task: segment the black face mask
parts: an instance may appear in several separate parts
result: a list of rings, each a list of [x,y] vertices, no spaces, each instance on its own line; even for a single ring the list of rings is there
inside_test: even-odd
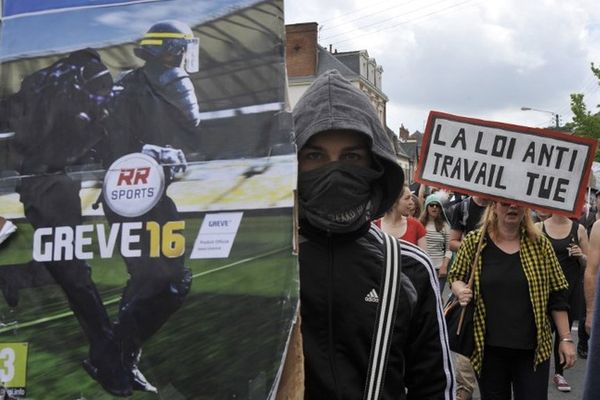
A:
[[[300,211],[301,218],[305,218],[314,226],[325,231],[335,233],[346,233],[355,231],[367,222],[371,220],[372,214],[379,206],[381,199],[381,193],[372,183],[383,174],[383,167],[376,165],[377,169],[362,167],[344,163],[334,162],[313,170],[299,173],[298,180],[298,187]]]

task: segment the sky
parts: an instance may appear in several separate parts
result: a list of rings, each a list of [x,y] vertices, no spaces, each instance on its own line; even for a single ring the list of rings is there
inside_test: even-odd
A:
[[[39,54],[46,54],[50,51],[57,52],[65,52],[80,48],[85,45],[92,47],[100,47],[110,43],[119,43],[136,39],[157,21],[168,18],[177,19],[192,25],[230,11],[232,6],[244,4],[247,0],[209,0],[205,1],[189,0],[158,1],[152,0],[54,0],[49,12],[34,12],[41,8],[39,0],[14,0],[6,4],[16,3],[14,7],[8,7],[7,11],[13,9],[23,12],[32,9],[33,13],[12,15],[4,19],[0,33],[0,62],[22,57],[30,57]],[[99,3],[117,3],[112,7],[94,7]],[[61,5],[82,4],[86,6],[60,8]],[[38,32],[41,28],[45,35],[32,35],[23,33]]]
[[[396,133],[402,124],[412,133],[416,130],[423,131],[430,109],[464,116],[536,127],[546,127],[554,124],[554,116],[558,113],[561,124],[571,121],[570,93],[583,93],[589,110],[600,112],[600,87],[590,68],[591,62],[600,67],[600,8],[595,0],[328,0],[285,0],[285,24],[317,22],[319,26],[319,44],[326,48],[330,45],[339,51],[366,50],[383,69],[383,90],[389,99],[387,106],[387,125]],[[522,106],[539,110],[521,111]]]

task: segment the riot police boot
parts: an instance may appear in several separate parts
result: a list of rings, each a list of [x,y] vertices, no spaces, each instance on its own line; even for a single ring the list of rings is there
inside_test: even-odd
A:
[[[131,381],[132,389],[134,390],[148,392],[157,394],[158,392],[157,388],[150,383],[145,377],[136,365],[134,365],[131,371]]]
[[[138,368],[138,363],[141,356],[141,350],[131,353],[125,356],[126,358],[126,363],[128,366],[130,374],[131,384],[133,390],[155,393],[159,393],[158,392],[157,388],[150,383]],[[130,357],[129,361],[126,357]]]
[[[102,386],[104,390],[113,395],[119,397],[127,397],[132,395],[132,386],[127,372],[119,362],[116,366],[100,366],[94,365],[90,359],[87,359],[82,362],[83,369],[95,380]]]
[[[132,389],[131,384],[128,378],[128,371],[125,367],[122,359],[120,346],[116,343],[112,337],[112,333],[103,325],[103,329],[90,337],[90,341],[89,358],[83,361],[83,366],[87,373],[104,388],[108,392],[116,396],[128,396],[132,394]],[[83,323],[84,331],[87,326]]]

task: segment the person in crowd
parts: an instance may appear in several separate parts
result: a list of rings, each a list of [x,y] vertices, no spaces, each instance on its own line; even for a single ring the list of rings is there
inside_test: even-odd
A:
[[[419,218],[422,212],[423,208],[423,203],[420,199],[419,197],[414,194],[411,194],[412,202],[411,206],[410,207],[409,215],[410,217]]]
[[[527,210],[511,203],[495,202],[487,207],[484,215],[485,227],[472,232],[464,238],[448,278],[452,286],[452,290],[463,306],[474,300],[474,334],[475,348],[470,360],[477,374],[482,400],[511,399],[511,391],[516,399],[547,399],[550,356],[552,351],[552,333],[548,319],[549,312],[559,334],[559,358],[565,369],[572,367],[576,359],[575,348],[568,323],[566,291],[568,284],[549,240],[535,227]],[[475,269],[473,290],[466,286],[480,239],[484,241]]]
[[[594,198],[596,203],[587,205],[587,210],[578,221],[585,227],[589,238],[591,234],[592,227],[596,221],[600,219],[600,191],[596,191]],[[588,355],[588,348],[589,336],[586,329],[578,329],[578,337],[577,352],[580,358],[587,359]],[[582,307],[579,311],[580,313],[579,326],[585,327],[586,323],[586,302],[584,296],[584,301],[581,302]]]
[[[449,242],[450,251],[457,252],[460,246],[463,237],[468,233],[476,229],[479,225],[488,202],[484,199],[477,196],[463,198],[463,200],[455,204],[450,221],[451,228]],[[468,358],[460,354],[456,354],[456,363],[457,391],[456,395],[458,400],[470,400],[477,384],[476,377],[470,362]],[[450,269],[453,267],[451,263]]]
[[[480,224],[484,212],[488,204],[487,200],[477,196],[472,196],[464,199],[460,202],[456,204],[450,219],[451,232],[450,233],[450,249],[455,252],[458,251],[462,238],[468,233],[477,228]]]
[[[587,233],[582,225],[564,216],[554,214],[537,225],[550,241],[569,285],[567,293],[567,299],[569,304],[568,317],[570,329],[574,320],[578,318],[577,313],[581,308],[580,304],[582,297],[580,291],[582,287],[582,265],[584,268],[588,246]],[[564,366],[559,362],[559,353],[560,341],[559,332],[555,330],[554,351],[554,373],[553,381],[558,391],[569,392],[572,388],[564,376]]]
[[[587,208],[579,220],[579,221],[584,227],[587,231],[589,237],[590,232],[593,225],[600,217],[600,190],[595,193],[594,197],[595,199],[594,204],[587,204]]]
[[[426,230],[426,245],[427,251],[438,274],[440,291],[442,291],[446,282],[447,270],[448,264],[452,256],[452,252],[449,248],[449,236],[450,228],[443,206],[443,202],[440,195],[436,193],[428,196],[425,202],[425,207],[421,214],[419,220]]]
[[[586,304],[586,316],[585,329],[590,338],[589,341],[589,350],[583,396],[583,400],[595,400],[600,398],[600,381],[597,376],[600,376],[600,290],[597,289],[599,284],[600,276],[598,273],[600,262],[600,221],[596,221],[593,225],[590,233],[589,244],[589,249],[584,280],[584,284]]]
[[[333,69],[319,76],[302,96],[293,111],[299,167],[298,185],[300,242],[299,252],[301,313],[305,375],[305,399],[451,399],[453,389],[453,374],[441,304],[434,278],[435,272],[426,254],[416,247],[386,235],[370,221],[380,216],[395,203],[403,186],[404,173],[396,160],[393,148],[368,97]],[[397,307],[384,314],[378,313],[380,298],[396,293]],[[385,268],[401,272],[393,291],[382,284],[382,278]],[[398,261],[386,263],[386,243],[400,247]],[[381,330],[375,328],[376,320],[390,322],[380,325],[392,329],[380,337]],[[382,346],[384,338],[389,338],[389,346]],[[379,373],[375,381],[370,378]]]
[[[530,210],[532,220],[536,223],[538,223],[544,221],[549,218],[550,218],[551,214],[546,212],[546,211],[541,210],[537,210],[531,209],[533,210]]]
[[[404,185],[400,195],[392,207],[384,215],[381,219],[375,222],[383,231],[395,237],[409,242],[416,245],[426,252],[426,230],[419,220],[409,215],[411,206],[413,203],[412,195],[408,187]]]

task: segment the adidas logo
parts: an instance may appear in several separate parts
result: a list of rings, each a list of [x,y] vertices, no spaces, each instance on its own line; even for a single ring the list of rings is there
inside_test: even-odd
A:
[[[368,302],[378,303],[379,302],[379,298],[377,293],[374,288],[365,296],[365,301]]]

